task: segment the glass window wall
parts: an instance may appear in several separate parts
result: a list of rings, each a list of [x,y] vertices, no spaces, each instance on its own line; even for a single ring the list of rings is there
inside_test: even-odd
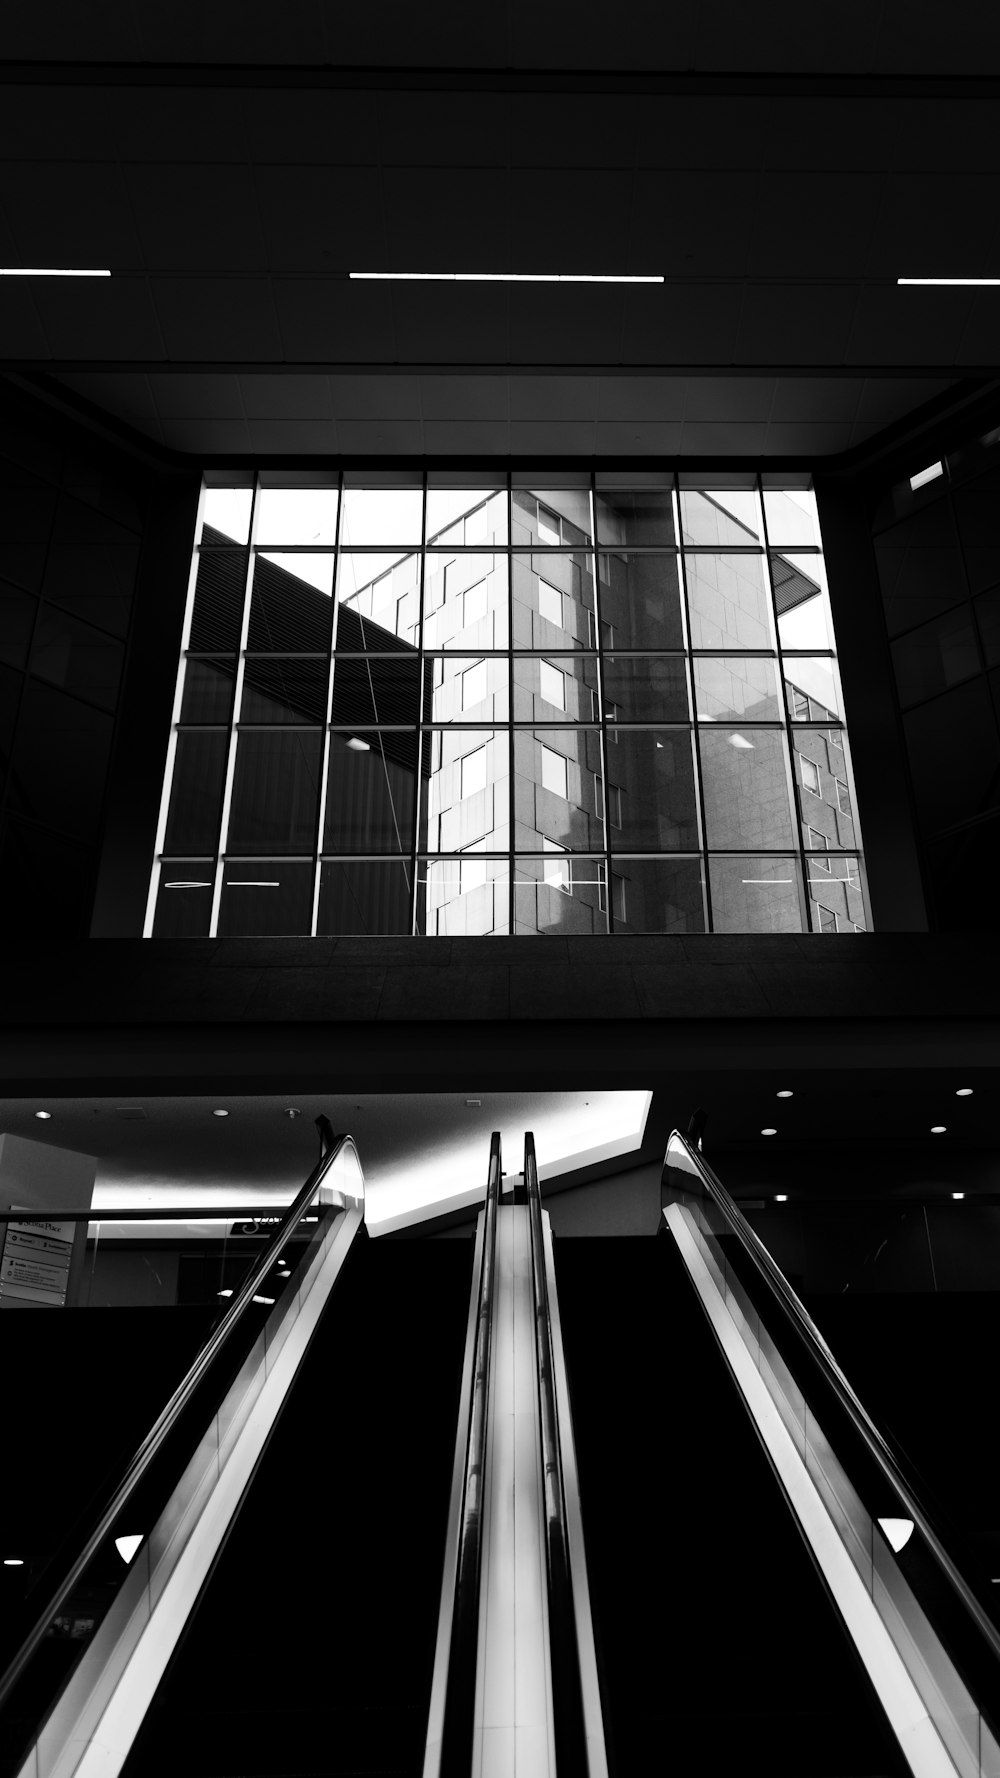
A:
[[[725,488],[663,474],[631,487],[615,476],[547,475],[542,485],[487,476],[466,487],[459,476],[385,478],[267,472],[252,487],[214,475],[203,496],[147,924],[149,934],[361,934],[855,932],[867,927],[863,866],[815,498],[809,490],[763,487],[750,475]]]

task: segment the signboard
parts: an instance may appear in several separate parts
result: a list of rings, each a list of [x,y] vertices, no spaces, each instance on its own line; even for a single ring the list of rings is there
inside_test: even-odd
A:
[[[63,1306],[66,1299],[75,1228],[73,1221],[7,1221],[0,1265],[0,1298],[33,1303],[45,1306]]]

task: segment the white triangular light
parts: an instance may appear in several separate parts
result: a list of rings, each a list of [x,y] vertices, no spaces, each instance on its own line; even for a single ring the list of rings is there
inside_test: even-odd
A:
[[[115,1546],[122,1559],[126,1564],[130,1564],[143,1540],[143,1534],[131,1534],[115,1538]]]
[[[879,1518],[878,1523],[894,1552],[899,1553],[907,1543],[913,1532],[914,1526],[913,1521],[907,1518],[887,1518]]]

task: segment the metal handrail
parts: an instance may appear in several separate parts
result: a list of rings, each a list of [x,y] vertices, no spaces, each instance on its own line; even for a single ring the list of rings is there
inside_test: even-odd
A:
[[[0,1226],[9,1222],[40,1222],[57,1221],[99,1224],[103,1222],[230,1221],[260,1221],[275,1222],[282,1219],[291,1207],[286,1204],[257,1205],[251,1206],[213,1206],[190,1208],[91,1208],[87,1210],[51,1208],[42,1209],[0,1208]]]
[[[287,1210],[283,1223],[274,1230],[263,1251],[259,1253],[245,1280],[135,1454],[115,1492],[67,1574],[63,1577],[0,1681],[0,1709],[5,1704],[43,1638],[52,1619],[58,1615],[166,1442],[168,1437],[253,1300],[268,1271],[283,1252],[336,1159],[348,1144],[354,1149],[353,1137],[344,1133],[328,1148]]]
[[[533,1133],[525,1135],[524,1183],[529,1214],[542,1465],[554,1723],[557,1765],[579,1774],[587,1773],[587,1743],[569,1548],[569,1533],[555,1391],[555,1367],[552,1323],[546,1268],[539,1185]]]
[[[938,1536],[896,1456],[860,1400],[814,1321],[758,1236],[712,1169],[681,1132],[675,1130],[669,1139],[661,1176],[666,1183],[672,1143],[680,1143],[729,1227],[765,1285],[800,1349],[804,1348],[807,1358],[815,1365],[875,1467],[904,1506],[950,1588],[974,1624],[994,1659],[1000,1662],[1000,1633],[990,1620]]]
[[[492,1341],[497,1210],[501,1176],[501,1145],[499,1132],[492,1133],[485,1205],[485,1226],[479,1288],[471,1406],[459,1530],[459,1542],[442,1738],[440,1778],[468,1778],[472,1758],[479,1628],[487,1432]]]

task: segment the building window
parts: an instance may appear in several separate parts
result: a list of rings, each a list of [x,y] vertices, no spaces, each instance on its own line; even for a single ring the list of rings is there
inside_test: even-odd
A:
[[[815,762],[800,754],[799,757],[802,787],[818,798],[822,798],[821,781],[819,768]]]
[[[834,906],[838,930],[864,922],[847,734],[839,725],[832,618],[812,495],[766,487],[751,474],[723,492],[662,472],[655,488],[626,490],[599,471],[552,476],[541,491],[486,470],[472,493],[412,474],[368,488],[363,473],[211,473],[203,491],[145,931],[152,936],[248,934],[590,932],[626,924],[629,931],[797,932],[818,922],[809,882]],[[516,892],[546,881],[569,901]]]
[[[541,748],[541,786],[564,800],[568,799],[568,763],[565,757],[542,743]]]

